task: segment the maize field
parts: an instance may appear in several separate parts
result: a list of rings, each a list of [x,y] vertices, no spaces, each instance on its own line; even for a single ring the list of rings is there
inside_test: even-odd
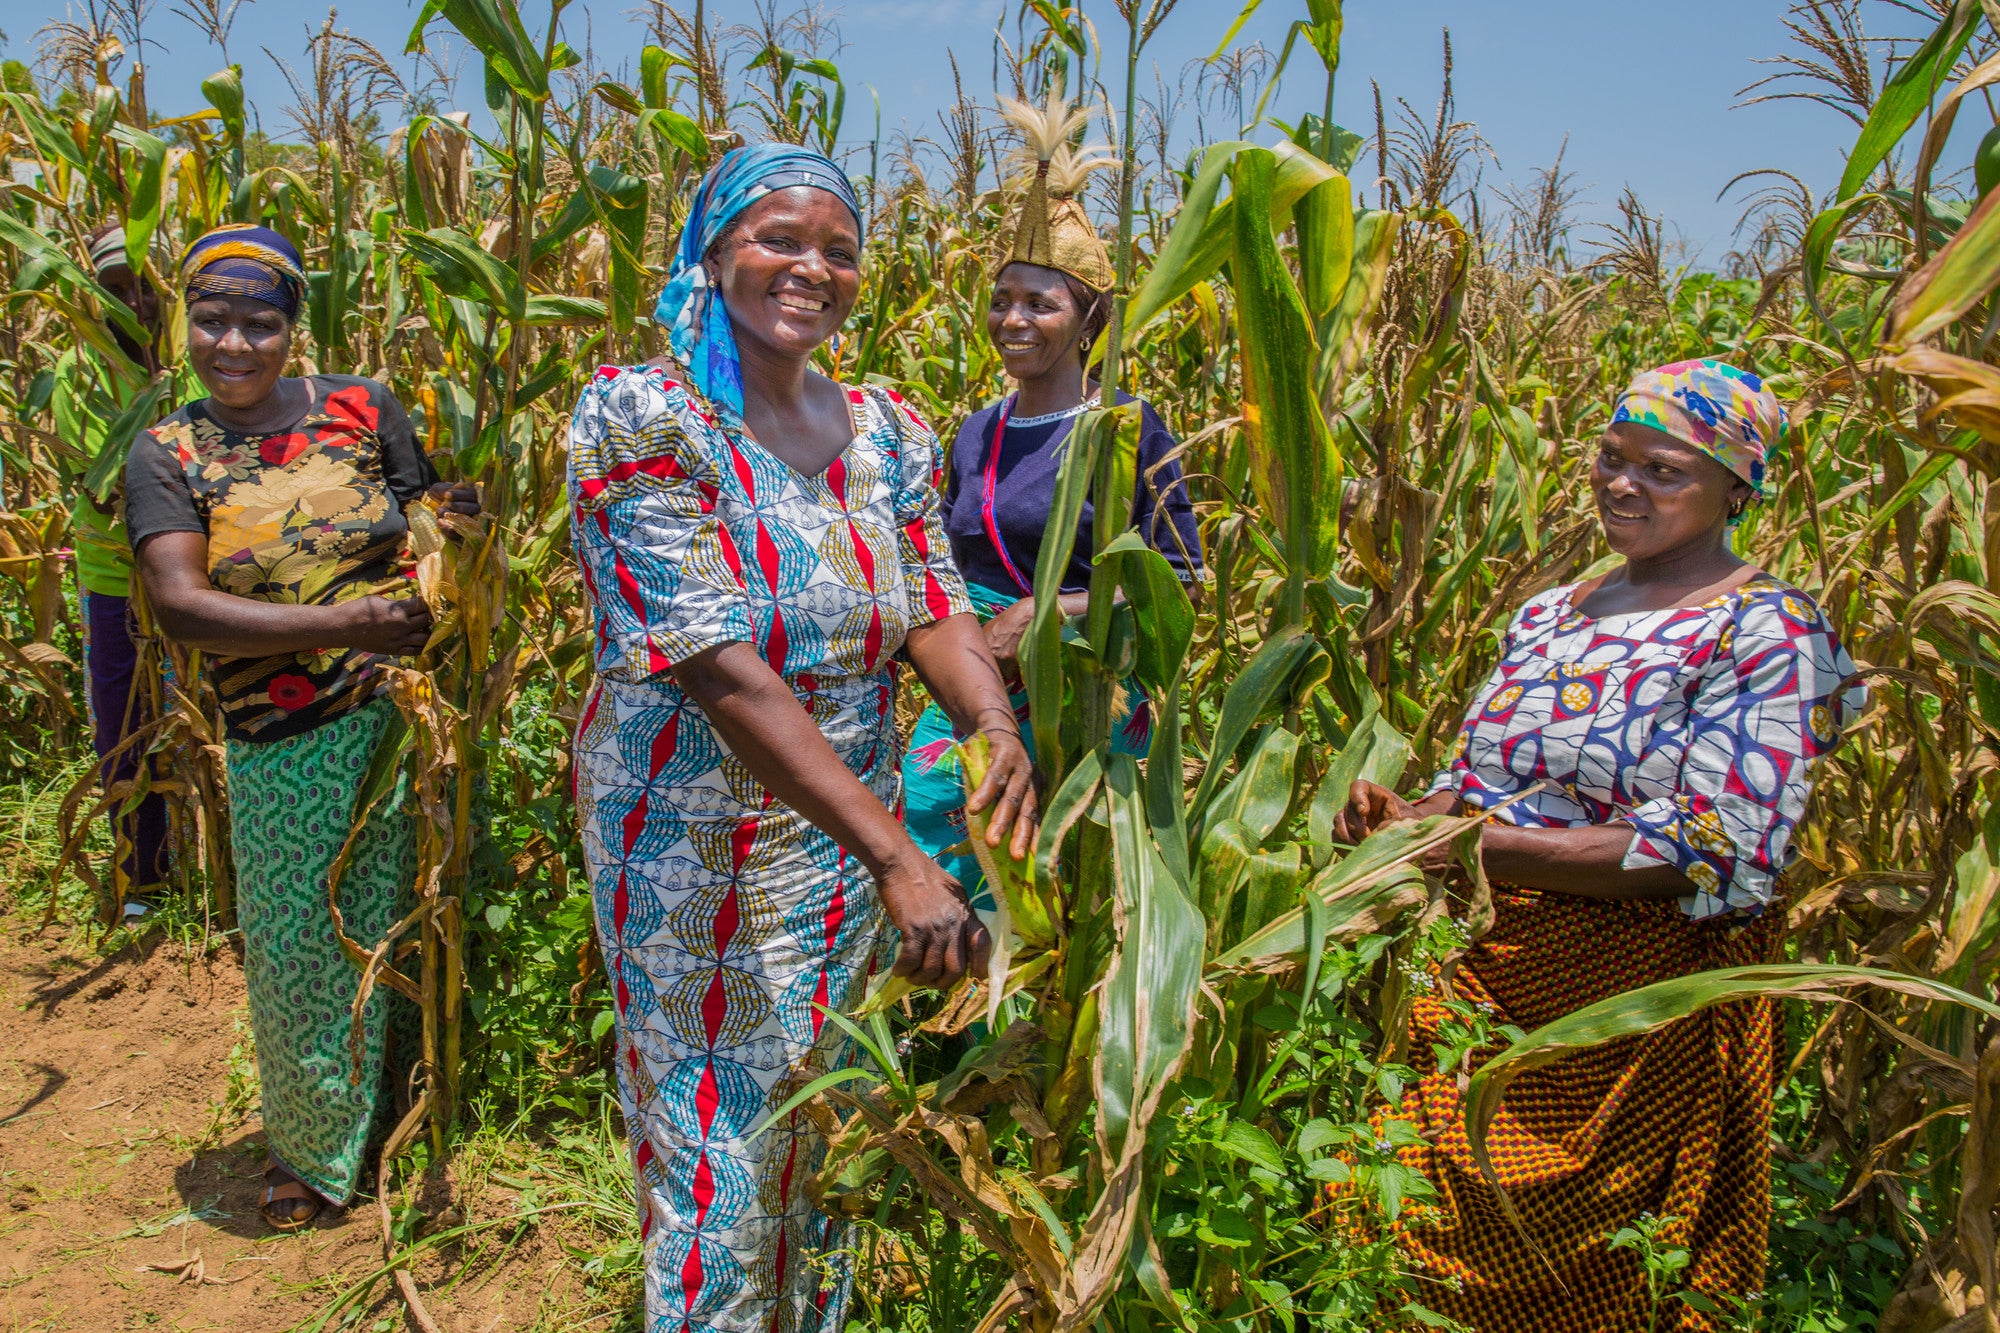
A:
[[[1493,1030],[1467,1005],[1453,1050],[1477,1112],[1534,1063],[1746,994],[1789,995],[1777,1107],[1770,1282],[1713,1328],[1993,1333],[2000,1302],[2000,672],[2000,167],[1991,86],[2000,82],[2000,13],[1976,0],[1914,0],[1932,34],[1883,65],[1855,36],[1859,0],[1804,0],[1793,23],[1846,55],[1811,74],[1857,129],[1840,181],[1777,176],[1716,272],[1675,264],[1660,221],[1628,195],[1616,226],[1583,229],[1560,161],[1501,203],[1470,188],[1476,133],[1445,88],[1433,114],[1377,93],[1373,125],[1335,125],[1342,0],[1294,0],[1287,87],[1325,85],[1325,110],[1282,125],[1236,100],[1244,131],[1169,161],[1139,69],[1160,25],[1227,22],[1177,0],[1009,1],[991,91],[966,86],[927,146],[855,145],[838,66],[778,4],[737,25],[708,6],[652,0],[635,82],[618,82],[565,42],[567,1],[428,0],[409,40],[470,49],[482,108],[446,107],[330,18],[314,41],[284,141],[252,131],[236,66],[203,82],[204,106],[152,105],[112,6],[46,28],[42,63],[5,67],[0,132],[0,777],[17,786],[87,753],[68,513],[78,491],[105,493],[122,457],[80,458],[49,412],[58,358],[131,317],[82,262],[91,229],[113,221],[163,293],[182,246],[222,221],[262,221],[295,242],[311,270],[297,368],[373,376],[405,403],[442,474],[478,483],[486,511],[423,575],[455,633],[392,675],[401,725],[371,771],[364,806],[413,773],[422,841],[417,911],[388,938],[344,940],[365,984],[406,993],[423,1011],[419,1098],[385,1155],[385,1188],[492,1124],[596,1124],[605,1113],[612,1020],[570,800],[568,739],[591,674],[591,618],[569,544],[563,453],[570,405],[592,370],[664,351],[649,312],[692,191],[715,156],[740,139],[810,143],[842,158],[870,212],[862,299],[820,368],[901,391],[942,436],[1006,389],[985,329],[987,259],[1003,221],[994,97],[1081,93],[1122,163],[1092,203],[1121,269],[1102,377],[1153,402],[1182,443],[1208,571],[1188,588],[1132,534],[1099,522],[1089,617],[1065,627],[1052,594],[1084,499],[1113,514],[1134,488],[1135,414],[1085,416],[1063,469],[1025,666],[1047,822],[1029,863],[997,865],[1013,930],[1006,994],[913,995],[842,1020],[869,1060],[795,1098],[832,1141],[816,1194],[857,1226],[856,1329],[1292,1330],[1446,1326],[1388,1237],[1432,1192],[1369,1119],[1410,1078],[1403,1021],[1413,998],[1484,926],[1410,863],[1476,821],[1440,816],[1338,847],[1332,821],[1356,777],[1411,791],[1437,770],[1512,612],[1529,594],[1609,567],[1586,477],[1613,398],[1638,370],[1713,355],[1764,375],[1793,413],[1769,498],[1736,530],[1739,553],[1818,596],[1864,675],[1870,706],[1824,769],[1791,879],[1785,965],[1693,977],[1665,995],[1595,1007],[1536,1034]],[[142,643],[157,708],[141,778],[102,792],[87,768],[57,810],[52,855],[13,890],[18,929],[116,920],[121,897],[102,817],[149,789],[168,796],[183,917],[226,933],[233,900],[220,721],[194,655],[155,635]],[[1109,749],[1117,682],[1131,676],[1158,702],[1154,746],[1143,762]],[[1678,1272],[1670,1231],[1633,1233],[1666,1316]],[[113,427],[123,441],[171,409],[162,384]],[[601,1243],[631,1250],[637,1228],[609,1217]]]

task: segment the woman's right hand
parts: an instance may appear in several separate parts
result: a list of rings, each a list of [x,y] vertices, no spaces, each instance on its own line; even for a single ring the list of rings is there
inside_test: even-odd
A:
[[[348,647],[389,656],[413,656],[421,652],[428,641],[433,625],[431,613],[421,597],[395,598],[373,595],[347,603],[353,627],[346,641]]]
[[[902,936],[892,971],[921,987],[947,988],[969,971],[984,976],[991,947],[990,935],[969,903],[962,887],[935,862],[912,845],[909,855],[892,863],[877,875],[878,892],[886,912]]]

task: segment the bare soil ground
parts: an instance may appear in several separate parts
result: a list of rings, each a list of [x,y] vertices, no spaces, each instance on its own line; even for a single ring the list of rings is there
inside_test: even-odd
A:
[[[311,1229],[288,1236],[270,1234],[257,1211],[265,1144],[253,1108],[244,1116],[249,1063],[242,1051],[243,980],[236,954],[219,942],[204,950],[158,939],[101,958],[15,917],[0,920],[0,1333],[36,1330],[288,1330],[315,1319],[339,1294],[382,1269],[383,1249],[377,1205],[365,1197],[344,1213],[328,1209]],[[449,1333],[608,1328],[619,1312],[589,1298],[561,1249],[562,1219],[540,1225],[502,1224],[468,1240],[472,1250],[444,1247],[420,1257],[415,1272],[432,1312]],[[414,1202],[431,1217],[418,1223],[419,1233],[456,1222],[452,1201],[475,1221],[517,1213],[524,1202],[481,1172],[471,1186],[430,1180]],[[326,1327],[381,1333],[415,1326],[384,1282],[364,1302],[343,1311]]]

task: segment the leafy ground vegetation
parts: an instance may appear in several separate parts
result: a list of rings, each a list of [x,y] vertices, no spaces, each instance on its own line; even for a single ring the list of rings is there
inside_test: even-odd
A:
[[[1992,1332],[2000,1171],[2000,901],[2000,676],[2000,305],[2000,137],[1989,130],[2000,33],[1979,0],[1910,0],[1936,30],[1884,62],[1864,0],[1805,0],[1775,84],[1851,119],[1856,143],[1838,183],[1763,174],[1738,250],[1709,272],[1679,266],[1638,199],[1614,228],[1579,230],[1560,162],[1510,197],[1474,196],[1482,143],[1445,91],[1430,113],[1384,93],[1371,126],[1262,117],[1275,68],[1332,96],[1342,30],[1339,0],[1309,0],[1282,54],[1235,47],[1149,97],[1137,72],[1158,24],[1216,21],[1173,0],[1114,0],[1077,10],[1025,0],[994,35],[996,94],[1080,93],[1124,165],[1094,205],[1119,237],[1120,297],[1103,374],[1151,399],[1186,443],[1211,576],[1186,592],[1126,534],[1097,532],[1093,616],[1035,623],[1027,665],[1050,822],[1029,863],[1002,866],[1012,954],[1003,986],[879,1005],[851,1023],[865,1072],[799,1092],[834,1144],[818,1186],[864,1258],[857,1329],[1363,1329],[1443,1325],[1381,1234],[1431,1196],[1394,1153],[1407,1128],[1369,1115],[1403,1086],[1407,1004],[1485,924],[1406,864],[1465,827],[1442,817],[1337,847],[1331,817],[1353,777],[1410,785],[1435,768],[1513,606],[1605,562],[1582,474],[1612,397],[1637,369],[1703,354],[1757,368],[1797,405],[1774,495],[1739,530],[1744,553],[1820,596],[1865,672],[1873,703],[1825,774],[1791,887],[1787,965],[1615,1000],[1537,1035],[1493,1030],[1470,1008],[1447,1050],[1482,1108],[1526,1062],[1754,990],[1789,993],[1768,1285],[1740,1308],[1703,1312],[1724,1329]],[[424,1073],[381,1191],[335,1228],[346,1248],[287,1250],[254,1280],[276,1327],[638,1327],[638,1254],[605,1072],[610,1015],[576,851],[564,744],[588,675],[588,614],[567,548],[561,448],[567,404],[590,369],[659,350],[645,313],[693,183],[734,136],[852,145],[830,23],[818,10],[649,5],[651,44],[615,76],[565,40],[564,4],[431,0],[401,66],[327,20],[298,71],[285,134],[254,133],[229,51],[229,8],[185,8],[220,57],[202,106],[155,108],[128,57],[151,19],[114,1],[44,27],[39,66],[7,65],[0,114],[0,830],[23,1016],[0,1125],[9,1237],[77,1236],[3,1278],[16,1327],[70,1326],[48,1275],[126,1239],[99,1216],[53,1212],[29,1129],[86,1111],[34,1062],[64,1006],[111,1003],[97,977],[206,977],[176,1027],[201,1035],[200,1079],[152,1139],[61,1125],[64,1179],[196,1165],[129,1203],[155,1237],[248,1208],[255,1078],[232,989],[230,860],[215,712],[189,656],[155,639],[146,650],[170,669],[143,781],[175,805],[182,898],[134,932],[121,928],[99,813],[136,792],[96,793],[85,768],[66,506],[116,475],[66,446],[49,411],[60,355],[130,315],[78,265],[88,229],[110,219],[150,271],[213,223],[256,218],[295,238],[313,273],[299,366],[377,376],[407,404],[440,467],[483,486],[490,517],[430,560],[427,591],[461,631],[395,680],[402,726],[369,794],[409,761],[422,803],[422,910],[397,939],[352,941],[357,965],[424,1003]],[[984,329],[982,262],[1003,219],[991,99],[965,92],[932,132],[847,153],[872,215],[865,293],[826,370],[895,385],[946,429],[1001,388]],[[1114,514],[1133,487],[1134,422],[1113,410],[1081,422],[1049,529],[1060,547],[1086,494]],[[1661,1325],[1686,1305],[1671,1219],[1643,1218],[1611,1240],[1642,1257]],[[1156,697],[1162,720],[1144,763],[1109,753],[1115,682],[1131,675]],[[441,51],[470,51],[481,113],[450,109]],[[152,1253],[154,1290],[205,1292],[204,1273]],[[1945,145],[1977,142],[1972,180],[1934,171]],[[124,436],[165,409],[154,396],[118,424]],[[482,1283],[534,1299],[480,1305]]]

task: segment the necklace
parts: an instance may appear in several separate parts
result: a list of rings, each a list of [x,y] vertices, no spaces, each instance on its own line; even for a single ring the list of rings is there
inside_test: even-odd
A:
[[[1031,427],[1052,424],[1079,416],[1091,409],[1098,402],[1098,395],[1094,393],[1082,402],[1072,407],[1051,413],[1029,417],[1011,417],[1005,421],[1004,426]]]

